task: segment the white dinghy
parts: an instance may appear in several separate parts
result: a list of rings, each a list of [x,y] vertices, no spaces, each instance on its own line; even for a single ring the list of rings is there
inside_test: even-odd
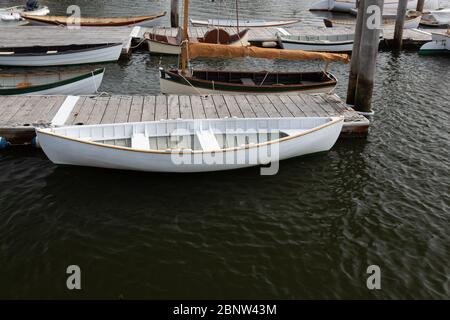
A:
[[[26,6],[13,6],[15,7],[0,8],[0,20],[5,21],[18,21],[23,20],[22,16],[43,16],[47,15],[51,12],[50,11],[47,6],[39,6],[36,8],[32,10],[27,10]]]
[[[59,46],[39,46],[27,47],[5,48],[0,48],[0,66],[6,66],[34,67],[45,66],[57,66],[74,65],[100,63],[117,61],[120,57],[123,45],[122,43],[116,43],[112,44],[73,45]]]
[[[244,19],[240,20],[234,19],[212,19],[204,20],[190,19],[192,26],[199,27],[232,27],[255,28],[273,27],[286,26],[296,24],[302,21],[297,19],[293,20],[283,20],[273,21],[250,19]]]
[[[310,9],[310,11],[327,11],[338,12],[351,13],[356,7],[357,0],[319,0],[318,2],[314,3]],[[439,8],[439,0],[425,0],[424,9],[435,10]],[[384,9],[397,9],[399,0],[384,0]],[[417,0],[408,0],[407,9],[416,9],[417,5]]]
[[[0,96],[11,95],[88,95],[97,93],[103,79],[105,69],[98,69],[94,70],[84,69],[78,70],[70,70],[59,72],[18,72],[0,73]]]
[[[323,35],[289,35],[278,33],[278,39],[281,44],[283,49],[292,50],[299,50],[321,52],[351,52],[353,48],[354,38],[354,33],[333,34]]]
[[[343,126],[343,118],[256,118],[242,119],[230,118],[226,119],[177,120],[134,123],[64,127],[40,129],[36,129],[38,142],[50,160],[56,164],[71,165],[127,170],[157,172],[206,172],[236,169],[262,165],[304,155],[329,151],[337,141]]]

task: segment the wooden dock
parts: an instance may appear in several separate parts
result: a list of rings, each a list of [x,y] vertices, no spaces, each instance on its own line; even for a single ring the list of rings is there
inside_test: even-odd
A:
[[[273,95],[252,95],[242,96],[214,95],[206,97],[194,96],[161,95],[157,96],[101,96],[97,97],[51,96],[20,96],[0,97],[0,137],[4,137],[13,145],[29,144],[35,135],[35,127],[43,127],[67,125],[99,124],[150,121],[157,121],[165,119],[192,119],[237,117],[241,118],[335,116],[341,116],[345,118],[345,124],[341,137],[363,137],[368,134],[369,126],[368,120],[343,103],[341,99],[335,94],[316,94],[312,95],[277,96]]]

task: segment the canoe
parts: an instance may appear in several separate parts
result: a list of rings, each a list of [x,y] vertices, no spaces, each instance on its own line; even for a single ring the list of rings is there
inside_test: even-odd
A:
[[[183,94],[187,95],[210,94],[275,94],[286,95],[302,93],[329,93],[333,90],[337,83],[336,78],[331,74],[327,72],[253,72],[231,71],[210,71],[194,70],[190,76],[182,76],[178,69],[166,70],[160,67],[160,83],[161,91],[166,94]]]
[[[162,12],[156,15],[139,16],[123,17],[107,17],[103,18],[95,17],[83,17],[76,19],[72,17],[64,16],[43,16],[41,17],[25,15],[24,17],[32,24],[37,25],[78,25],[82,27],[106,27],[129,26],[140,26],[144,27],[151,26],[155,24],[155,20],[162,17],[166,15],[166,12]]]
[[[331,149],[336,142],[342,129],[343,118],[273,118],[178,120],[117,124],[78,126],[38,129],[36,131],[38,143],[51,161],[56,164],[95,167],[114,169],[155,172],[171,172],[182,173],[222,171],[257,166],[304,155],[325,152]]]
[[[356,8],[356,0],[321,0],[311,5],[310,11],[329,11],[338,12],[349,13]],[[439,8],[439,0],[425,0],[424,9],[434,10]],[[384,0],[384,9],[397,9],[399,0]],[[407,8],[410,9],[415,10],[417,6],[417,0],[408,0],[408,4]]]
[[[18,66],[25,67],[48,66],[59,66],[110,62],[117,61],[121,55],[123,43],[115,43],[113,44],[72,45],[60,46],[38,46],[28,47],[6,48],[0,48],[0,66]]]
[[[277,35],[280,43],[282,44],[283,49],[292,50],[299,50],[321,52],[351,52],[353,48],[354,38],[354,34],[352,33],[337,34],[321,35],[289,35],[278,33]]]
[[[343,26],[354,26],[356,23],[356,19],[324,19],[324,23],[326,27]],[[411,14],[405,18],[404,29],[413,29],[418,28],[421,20],[421,16],[419,15]],[[390,28],[395,28],[396,18],[383,18],[383,28],[387,29]]]
[[[302,20],[285,20],[273,21],[244,19],[239,21],[239,26],[244,28],[264,27],[268,27],[285,26],[295,24],[300,22]],[[207,26],[214,27],[237,27],[238,23],[236,19],[214,19],[202,20],[190,19],[191,25],[201,27]]]
[[[421,55],[449,55],[450,53],[450,33],[448,32],[441,32],[439,33],[432,33],[432,41],[425,44],[420,48],[419,53]]]
[[[144,36],[147,42],[150,53],[155,53],[169,55],[177,55],[181,54],[182,33],[181,29],[180,32],[176,37],[167,36],[156,33],[145,33]],[[245,46],[249,45],[248,38],[249,34],[247,29],[244,30],[237,34],[230,35],[227,31],[218,28],[210,30],[202,37],[190,37],[189,42],[216,43],[235,46]]]
[[[0,96],[9,95],[88,95],[97,93],[103,79],[105,68],[93,70],[82,70],[59,72],[38,72],[16,73],[0,73]]]

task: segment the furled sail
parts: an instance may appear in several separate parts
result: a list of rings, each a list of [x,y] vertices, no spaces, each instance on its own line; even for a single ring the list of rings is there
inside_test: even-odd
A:
[[[351,60],[347,54],[322,53],[316,52],[310,52],[298,50],[290,50],[268,49],[251,46],[232,46],[215,44],[193,43],[189,43],[189,58],[194,59],[200,57],[232,58],[241,57],[249,57],[270,59],[291,60],[323,60],[327,62],[339,61],[345,63],[347,63]]]

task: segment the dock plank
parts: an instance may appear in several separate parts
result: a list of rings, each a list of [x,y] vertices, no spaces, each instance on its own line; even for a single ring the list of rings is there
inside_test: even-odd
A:
[[[216,95],[212,95],[212,98],[219,117],[220,118],[225,118],[230,117],[230,113],[228,109],[223,96]]]
[[[80,109],[77,115],[74,120],[74,124],[79,124],[81,125],[86,124],[94,108],[96,100],[91,98],[92,99],[86,99]]]
[[[295,117],[304,117],[307,115],[291,100],[290,96],[279,96],[278,98],[280,99],[293,115]]]
[[[219,116],[216,109],[213,101],[212,96],[207,96],[205,97],[201,97],[203,104],[204,109],[205,111],[206,117],[211,119],[218,118],[219,118]]]
[[[181,96],[179,97],[180,107],[180,114],[182,119],[193,119],[193,106],[191,105],[191,101],[189,96]]]
[[[272,103],[268,98],[267,96],[263,95],[256,95],[257,98],[267,113],[269,117],[281,117],[281,115]]]
[[[132,100],[128,122],[140,122],[142,118],[143,108],[144,98],[141,96],[134,96]]]
[[[167,97],[168,109],[168,119],[177,119],[181,118],[179,96],[175,95],[170,95]]]
[[[3,107],[5,109],[1,116],[0,121],[0,125],[5,125],[6,123],[9,127],[15,125],[9,121],[10,119],[14,117],[14,116],[21,108],[25,106],[28,101],[30,101],[30,97],[23,96],[19,96],[14,102]]]
[[[266,118],[270,116],[268,114],[256,96],[252,95],[247,95],[245,96],[250,105],[252,109],[255,113],[257,118]]]
[[[255,113],[249,103],[245,96],[240,95],[236,95],[235,98],[236,102],[240,109],[242,113],[244,118],[255,118],[257,117]]]
[[[120,100],[120,101],[116,116],[114,120],[114,123],[124,123],[128,121],[129,116],[131,108],[132,101],[132,97],[126,96],[122,96]]]
[[[267,96],[277,110],[281,115],[283,117],[291,117],[295,116],[293,114],[280,98],[279,96],[273,95],[269,95],[271,96]]]
[[[119,107],[121,98],[119,97],[121,96],[112,96],[114,97],[110,97],[102,118],[100,122],[102,124],[110,124],[114,123]]]
[[[199,96],[191,96],[190,99],[192,108],[193,118],[196,119],[204,119],[206,118],[206,114],[203,105],[202,98]]]
[[[165,96],[158,96],[156,97],[155,114],[155,121],[166,120],[168,117],[168,108],[167,97]]]
[[[26,125],[30,125],[29,123],[25,122],[25,119],[30,117],[30,113],[33,114],[33,111],[36,115],[37,114],[41,108],[39,106],[41,102],[45,102],[46,99],[40,96],[31,96],[33,97],[29,97],[27,102],[10,118],[8,122],[9,122],[13,125],[23,126]]]
[[[145,98],[144,96],[143,112],[142,117],[142,121],[155,121],[155,108],[156,98],[153,96],[146,96]]]
[[[67,125],[71,125],[75,124],[75,120],[79,113],[87,98],[88,97],[80,97],[79,99],[72,110],[72,111],[65,123]],[[61,104],[62,106],[62,103]]]
[[[291,100],[300,108],[307,118],[308,117],[319,117],[320,115],[310,103],[306,101],[303,97],[305,95],[294,95],[290,96]]]
[[[226,104],[230,113],[231,117],[243,118],[244,115],[243,114],[237,103],[235,96],[227,95],[225,95],[224,98]]]
[[[94,107],[86,123],[87,124],[89,125],[101,123],[101,121],[103,117],[109,101],[110,101],[110,97],[98,97],[96,99]]]

